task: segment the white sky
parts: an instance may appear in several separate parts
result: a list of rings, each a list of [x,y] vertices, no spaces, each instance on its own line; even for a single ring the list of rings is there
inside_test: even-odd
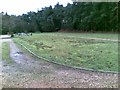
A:
[[[0,0],[0,12],[6,12],[10,15],[13,15],[11,14],[16,15],[22,15],[24,13],[25,14],[30,11],[34,11],[37,12],[37,10],[41,10],[42,6],[44,8],[46,5],[47,7],[51,5],[53,6],[57,4],[58,1],[61,5],[62,3],[64,7],[65,5],[66,7],[67,3],[72,3],[72,0]]]

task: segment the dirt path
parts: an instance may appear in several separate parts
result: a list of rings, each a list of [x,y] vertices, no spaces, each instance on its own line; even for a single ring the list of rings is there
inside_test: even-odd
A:
[[[82,37],[85,39],[89,39],[92,40],[90,39],[95,40],[100,40],[107,41],[105,40],[110,41],[120,42],[119,40],[110,39],[100,38],[86,38]]]
[[[93,88],[114,87],[118,87],[118,76],[119,75],[115,74],[99,73],[88,71],[74,69],[57,65],[41,60],[38,60],[38,59],[26,54],[20,50],[18,48],[15,44],[11,39],[7,40],[6,41],[10,43],[10,49],[11,47],[10,54],[10,55],[14,63],[9,65],[4,62],[3,63],[3,87],[9,87],[30,88],[48,88],[50,87],[55,88],[59,87],[60,88],[68,88],[72,87],[81,88]]]

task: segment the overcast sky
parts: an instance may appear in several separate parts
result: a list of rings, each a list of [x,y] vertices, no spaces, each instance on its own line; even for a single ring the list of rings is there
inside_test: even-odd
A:
[[[37,10],[41,10],[42,7],[48,6],[52,5],[53,6],[57,4],[58,1],[61,5],[62,3],[64,7],[65,5],[66,7],[67,3],[72,3],[72,0],[0,0],[0,12],[7,12],[10,16],[11,14],[16,15],[22,15],[24,12],[25,14],[30,11],[34,11],[37,12]]]

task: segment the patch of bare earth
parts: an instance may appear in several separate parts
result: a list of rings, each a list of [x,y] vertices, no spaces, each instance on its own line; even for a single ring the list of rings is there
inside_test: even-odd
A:
[[[118,74],[104,73],[87,71],[81,70],[65,67],[58,65],[53,64],[42,60],[39,60],[36,58],[26,54],[19,49],[18,48],[12,40],[9,40],[11,50],[10,51],[10,55],[13,61],[13,64],[8,65],[6,62],[3,62],[3,87],[8,88],[14,87],[21,88],[50,88],[48,87],[55,88],[69,88],[73,87],[78,88],[106,88],[110,87],[117,88],[118,86]]]

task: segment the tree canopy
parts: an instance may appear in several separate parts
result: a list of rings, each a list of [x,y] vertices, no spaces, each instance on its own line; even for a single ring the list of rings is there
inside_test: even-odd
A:
[[[46,7],[36,12],[29,12],[26,14],[21,15],[19,16],[9,15],[6,13],[2,13],[2,34],[6,34],[8,32],[15,32],[13,33],[22,32],[53,32],[58,31],[62,29],[65,30],[65,29],[70,30],[80,31],[87,32],[99,32],[97,31],[104,32],[117,32],[119,27],[120,27],[119,19],[118,15],[120,11],[119,12],[120,5],[119,7],[119,3],[111,2],[75,2],[72,4],[68,3],[66,7],[64,7],[58,3],[52,9],[52,6]]]

